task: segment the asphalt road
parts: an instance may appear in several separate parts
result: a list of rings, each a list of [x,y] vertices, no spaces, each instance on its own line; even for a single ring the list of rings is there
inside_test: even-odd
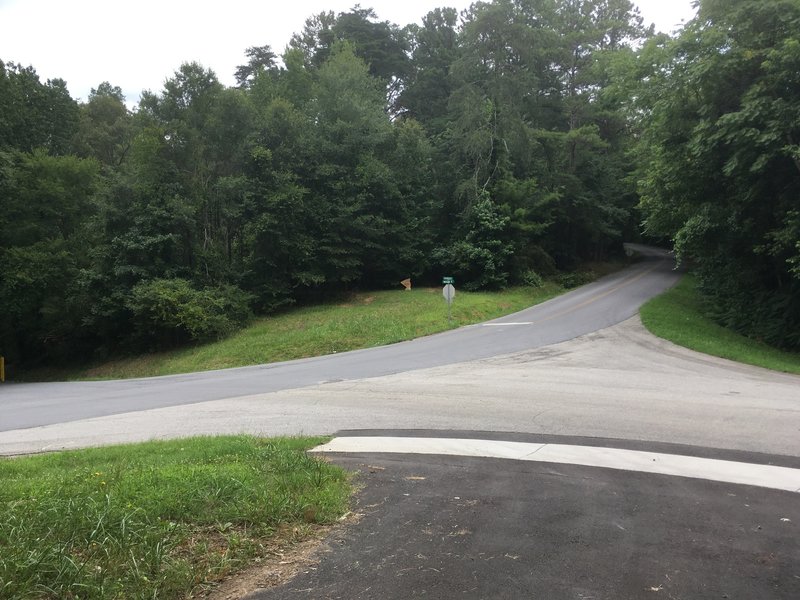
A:
[[[793,600],[800,597],[800,507],[796,493],[686,478],[562,464],[533,464],[520,461],[462,457],[377,454],[331,454],[328,458],[357,474],[363,486],[355,508],[361,520],[332,534],[321,552],[288,584],[247,595],[248,600],[381,598],[387,600],[421,597],[429,598],[587,600],[693,599],[760,599]],[[490,435],[492,439],[602,445],[710,458],[800,467],[800,459],[611,440]],[[472,431],[451,434],[478,437]]]
[[[542,304],[484,325],[466,327],[415,340],[382,347],[314,358],[259,366],[163,377],[112,381],[27,384],[7,384],[0,386],[0,431],[8,431],[110,415],[293,389],[326,382],[361,379],[475,360],[533,349],[572,339],[619,323],[635,315],[642,303],[673,285],[679,277],[672,258],[663,251],[635,246],[645,259],[629,268]]]
[[[245,433],[262,436],[287,435],[326,435],[346,429],[421,429],[520,432],[667,442],[800,456],[800,378],[700,354],[655,337],[645,330],[637,316],[609,328],[554,345],[501,356],[359,380],[333,382],[262,394],[124,413],[12,431],[0,431],[0,454],[19,454],[118,443],[192,436]],[[492,327],[514,333],[519,326]]]
[[[796,485],[800,476],[800,378],[695,353],[649,335],[636,316],[640,305],[678,280],[669,256],[654,254],[633,267],[538,306],[498,320],[392,346],[273,365],[162,378],[88,383],[11,385],[0,387],[0,454],[17,454],[149,439],[227,433],[328,435],[337,430],[386,430],[345,432],[341,436],[424,437],[495,440],[502,456],[508,442],[544,445],[501,459],[487,455],[389,454],[378,451],[328,455],[331,460],[359,473],[358,520],[326,540],[327,550],[285,586],[257,592],[251,599],[316,598],[528,598],[584,600],[754,598],[794,599],[800,597],[800,507]]]

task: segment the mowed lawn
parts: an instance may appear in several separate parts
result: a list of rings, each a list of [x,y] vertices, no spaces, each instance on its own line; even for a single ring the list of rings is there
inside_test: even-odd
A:
[[[541,288],[521,287],[498,292],[457,292],[452,308],[452,322],[448,323],[447,306],[440,288],[419,288],[408,291],[382,291],[352,294],[346,301],[293,309],[274,316],[259,318],[246,328],[225,339],[212,343],[171,351],[118,359],[71,371],[32,372],[25,379],[101,379],[155,376],[252,365],[316,356],[399,342],[490,319],[518,311],[563,293],[564,288],[554,282],[546,282]]]
[[[687,275],[673,288],[646,303],[640,311],[643,324],[651,333],[685,347],[708,354],[744,363],[789,373],[800,374],[800,353],[786,352],[741,335],[717,324],[705,315],[702,300],[696,288],[697,283],[694,277]]]

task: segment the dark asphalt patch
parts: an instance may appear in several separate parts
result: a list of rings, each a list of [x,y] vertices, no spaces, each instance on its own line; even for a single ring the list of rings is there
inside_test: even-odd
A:
[[[800,597],[800,505],[797,494],[712,482],[567,465],[552,465],[493,459],[407,455],[338,455],[333,461],[359,473],[356,481],[364,486],[354,506],[364,518],[328,541],[329,552],[322,553],[320,563],[284,586],[249,596],[260,600],[297,598],[342,599],[362,598],[401,599],[409,597],[566,600],[685,599],[727,598],[795,600]]]

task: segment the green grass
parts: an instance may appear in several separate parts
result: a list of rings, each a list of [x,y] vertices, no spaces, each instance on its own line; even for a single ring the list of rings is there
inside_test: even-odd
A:
[[[645,304],[640,311],[642,321],[647,329],[654,334],[682,346],[708,354],[740,362],[789,373],[800,374],[800,354],[782,351],[736,333],[717,324],[705,316],[701,298],[696,288],[696,280],[691,276],[685,276],[676,286]]]
[[[221,341],[171,351],[117,359],[83,368],[66,370],[41,370],[23,374],[23,380],[91,379],[112,379],[176,374],[267,363],[322,355],[388,344],[423,336],[509,314],[549,299],[563,292],[564,288],[554,282],[546,282],[542,288],[516,288],[498,292],[469,293],[457,291],[452,308],[452,324],[448,324],[447,307],[440,288],[356,293],[343,302],[294,309],[278,315],[258,319],[244,329]]]
[[[447,307],[440,288],[416,288],[411,291],[400,290],[353,293],[345,300],[308,307],[294,308],[280,314],[259,318],[243,329],[220,341],[162,352],[128,357],[118,357],[102,362],[79,361],[74,367],[50,367],[21,372],[7,372],[10,381],[98,380],[169,375],[268,363],[317,356],[395,343],[506,315],[542,302],[565,292],[566,288],[584,284],[629,265],[632,259],[624,260],[584,264],[580,272],[562,274],[556,281],[545,281],[541,287],[519,287],[496,292],[457,292],[452,309],[452,322],[448,324]]]
[[[308,438],[262,439],[240,436],[146,443],[0,460],[0,598],[75,599],[184,598],[244,566],[256,555],[265,555],[279,540],[300,539],[316,525],[335,522],[347,509],[351,486],[344,471],[307,455],[304,451],[323,440]]]

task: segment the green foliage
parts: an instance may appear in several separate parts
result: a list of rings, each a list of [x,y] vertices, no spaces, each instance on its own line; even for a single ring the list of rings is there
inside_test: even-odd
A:
[[[452,205],[444,205],[449,217],[468,218],[466,208],[483,192],[511,218],[506,244],[514,249],[514,272],[545,269],[548,262],[569,270],[582,261],[602,259],[625,237],[636,237],[635,192],[629,176],[633,166],[626,154],[630,148],[624,98],[618,91],[620,75],[616,65],[631,52],[629,45],[645,36],[639,16],[629,2],[590,0],[583,2],[553,2],[545,0],[522,3],[501,0],[475,4],[467,11],[458,40],[458,50],[444,81],[450,91],[447,114],[429,122],[439,127],[446,122],[442,138],[442,159],[450,165],[449,180]],[[446,33],[444,15],[432,15],[432,23],[419,33],[437,40],[434,32]],[[410,89],[412,103],[416,103],[417,86]]]
[[[283,90],[279,77],[266,105],[261,108],[258,133],[251,148],[247,170],[251,180],[252,200],[245,213],[245,234],[248,245],[246,286],[257,294],[259,306],[267,310],[359,282],[382,285],[423,270],[425,253],[421,249],[427,242],[422,229],[428,221],[431,200],[425,187],[430,180],[430,150],[422,130],[409,121],[393,125],[386,113],[384,85],[370,75],[368,66],[358,57],[352,44],[338,41],[328,51],[328,60],[302,78],[295,72],[309,69],[295,64],[285,73],[288,85]]]
[[[347,509],[350,487],[344,470],[307,455],[305,450],[325,440],[310,438],[272,439],[243,437],[197,438],[58,453],[0,461],[0,598],[185,598],[200,593],[205,585],[216,582],[247,566],[266,543],[301,540],[312,524],[335,522]],[[281,528],[295,530],[294,539],[280,539]]]
[[[440,8],[432,11],[422,18],[422,27],[411,25],[407,27],[413,51],[410,69],[398,102],[405,114],[421,122],[433,133],[441,133],[446,127],[447,106],[452,90],[452,82],[449,76],[450,70],[460,53],[456,23],[458,15],[454,8]]]
[[[373,9],[362,9],[356,6],[349,12],[339,14],[332,32],[340,40],[346,40],[354,44],[355,52],[369,67],[370,74],[388,83],[394,78],[403,78],[408,70],[407,45],[403,32],[394,25],[386,21],[377,21],[377,16]]]
[[[43,84],[33,68],[0,61],[0,150],[13,148],[25,152],[41,149],[52,155],[61,155],[69,152],[71,139],[77,128],[79,116],[78,105],[70,96],[64,81],[60,79],[52,79]]]
[[[566,289],[572,289],[586,284],[592,281],[596,278],[594,274],[590,272],[575,271],[577,272],[563,273],[558,278],[558,283]]]
[[[5,201],[5,226],[3,232],[3,245],[20,246],[39,241],[58,238],[66,240],[75,235],[94,209],[92,198],[97,182],[98,166],[94,161],[80,159],[74,156],[52,156],[38,150],[31,154],[12,155]]]
[[[152,349],[225,335],[240,325],[244,293],[258,313],[321,300],[344,291],[392,286],[405,277],[431,281],[446,269],[468,289],[497,288],[572,269],[588,260],[603,260],[639,234],[634,168],[635,140],[650,109],[635,101],[667,101],[659,87],[671,71],[652,72],[671,51],[664,36],[636,49],[649,36],[629,0],[496,0],[476,3],[459,16],[455,9],[434,9],[418,25],[399,27],[358,6],[343,13],[324,12],[310,18],[280,58],[267,46],[247,47],[233,87],[225,87],[213,72],[194,62],[182,64],[160,90],[143,93],[135,112],[127,109],[121,89],[103,81],[81,105],[70,98],[60,79],[41,83],[33,69],[0,64],[0,256],[12,271],[0,274],[0,298],[9,308],[0,322],[1,351],[14,362],[29,365],[79,351],[99,358],[126,353],[134,344]],[[683,149],[685,156],[714,156],[713,145],[727,148],[738,133],[754,140],[761,154],[734,151],[723,167],[730,178],[743,176],[748,161],[767,174],[781,155],[783,161],[798,155],[791,104],[771,103],[765,121],[758,100],[795,83],[797,48],[790,41],[770,47],[765,33],[762,52],[741,64],[763,65],[762,91],[714,125],[714,144]],[[730,217],[742,227],[765,229],[753,255],[786,261],[792,274],[800,271],[796,237],[800,220],[788,210],[780,224]],[[689,249],[699,238],[717,236],[722,211],[702,213],[678,240]],[[699,165],[682,165],[673,173],[654,165],[652,184],[671,195]],[[696,214],[684,209],[649,209],[648,223],[683,223]],[[786,179],[760,184],[791,204]],[[678,120],[695,105],[681,98],[671,104]],[[711,69],[700,90],[724,84]],[[786,305],[776,300],[769,314]],[[637,88],[639,78],[654,84]]]
[[[103,81],[96,89],[92,89],[87,103],[81,107],[78,129],[72,142],[73,150],[79,156],[95,158],[107,167],[119,167],[130,149],[132,132],[132,118],[124,103],[125,99],[120,88]]]
[[[646,228],[653,234],[673,238],[679,259],[692,261],[700,279],[700,288],[712,305],[711,312],[718,322],[753,337],[787,348],[800,348],[800,279],[796,266],[800,260],[800,231],[797,218],[797,198],[800,193],[800,163],[797,159],[797,142],[800,138],[800,82],[797,75],[800,64],[800,4],[792,0],[740,1],[727,5],[711,2],[702,3],[700,14],[676,41],[666,43],[660,51],[649,50],[658,60],[650,83],[652,107],[643,125],[641,191]]]
[[[757,342],[719,325],[708,311],[714,307],[699,290],[697,278],[686,275],[677,286],[645,304],[641,309],[642,322],[653,334],[694,350],[740,362],[795,374],[800,374],[800,353],[782,351],[764,343]]]
[[[137,335],[144,340],[158,340],[160,346],[177,344],[186,341],[205,341],[224,337],[245,323],[251,316],[248,305],[249,296],[234,286],[224,286],[217,288],[194,289],[188,281],[181,279],[158,279],[134,285],[126,305],[133,315],[133,324]]]
[[[52,360],[70,353],[69,341],[76,327],[80,326],[83,299],[76,283],[81,271],[89,265],[87,226],[95,211],[93,192],[97,184],[98,166],[94,161],[70,156],[52,156],[39,149],[32,154],[10,153],[0,154],[1,167],[0,194],[3,198],[3,215],[0,219],[0,304],[3,308],[0,314],[0,349],[10,363],[28,357],[39,361]]]
[[[401,290],[352,293],[324,304],[289,309],[267,317],[258,318],[241,330],[219,341],[161,352],[103,361],[69,370],[38,370],[24,374],[27,380],[67,379],[100,379],[156,376],[253,365],[317,356],[399,342],[506,315],[552,298],[564,290],[555,283],[547,280],[541,288],[512,288],[497,292],[465,292],[457,279],[457,296],[452,306],[452,323],[448,322],[446,304],[442,298],[441,287],[429,288],[414,287],[412,291]]]
[[[378,21],[376,13],[370,8],[363,9],[358,4],[349,11],[336,15],[332,12],[324,12],[307,19],[303,31],[293,36],[290,42],[291,47],[301,52],[307,67],[317,68],[329,60],[339,42],[347,42],[354,50],[356,55],[368,66],[371,75],[381,80],[385,87],[394,79],[402,78],[408,69],[407,44],[404,34],[397,26],[385,21]]]
[[[544,279],[536,271],[528,270],[522,274],[521,281],[522,285],[527,287],[540,288],[544,285]]]
[[[258,47],[248,47],[245,53],[249,60],[247,64],[238,66],[235,75],[236,81],[240,87],[246,87],[258,78],[275,71],[277,57],[272,51],[269,45]]]
[[[508,282],[507,262],[513,251],[512,247],[503,240],[508,224],[508,219],[501,216],[496,208],[488,198],[483,195],[468,211],[464,225],[467,230],[465,237],[444,248],[437,249],[434,253],[434,259],[440,263],[447,272],[454,273],[458,280],[463,282],[463,287],[468,290],[503,287]]]

